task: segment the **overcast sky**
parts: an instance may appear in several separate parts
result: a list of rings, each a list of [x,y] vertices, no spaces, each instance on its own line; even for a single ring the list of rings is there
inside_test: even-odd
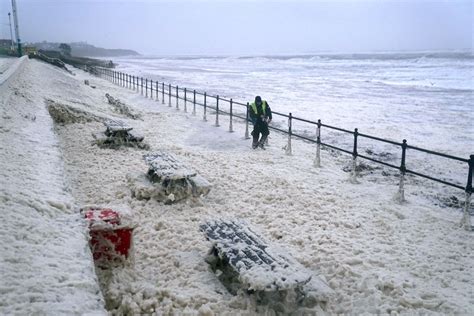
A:
[[[170,55],[203,54],[235,55],[244,54],[295,54],[321,52],[347,52],[429,50],[464,50],[473,48],[473,0],[368,0],[316,1],[292,0],[282,1],[246,0],[177,0],[173,1],[153,0],[134,1],[90,0],[17,0],[20,28],[20,37],[23,42],[46,41],[65,42],[86,41],[97,46],[109,48],[130,48],[144,54]],[[1,0],[0,10],[2,23],[1,38],[10,38],[7,15],[11,8],[11,0]]]

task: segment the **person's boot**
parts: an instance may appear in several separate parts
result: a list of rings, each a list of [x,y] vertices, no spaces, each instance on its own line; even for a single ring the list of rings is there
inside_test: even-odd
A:
[[[258,145],[261,149],[265,149],[264,147],[267,137],[268,136],[262,136],[258,144]]]
[[[258,134],[257,136],[253,135],[253,137],[252,148],[255,149],[257,148],[259,144],[258,139]]]

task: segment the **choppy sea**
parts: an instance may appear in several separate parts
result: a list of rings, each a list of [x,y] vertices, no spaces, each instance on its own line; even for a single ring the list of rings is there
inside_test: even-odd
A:
[[[425,52],[421,53],[337,54],[281,56],[252,56],[230,57],[206,56],[165,57],[147,56],[118,58],[114,60],[118,65],[117,70],[150,79],[196,90],[246,103],[258,95],[267,100],[273,110],[309,120],[321,119],[323,123],[350,130],[358,127],[359,132],[400,142],[406,138],[409,144],[465,158],[474,153],[474,55],[470,52],[434,53]],[[377,150],[393,160],[399,159],[399,149],[368,140],[361,140],[360,145],[367,153]],[[329,130],[323,130],[322,139],[342,147],[351,150],[352,136]],[[292,129],[310,136],[315,134],[315,127],[307,123],[295,121]],[[287,125],[287,118],[274,116],[274,124],[284,129]],[[425,157],[417,155],[417,163],[432,159],[429,155]],[[441,161],[433,163],[442,169],[445,162]],[[464,167],[460,166],[460,179],[464,178]]]

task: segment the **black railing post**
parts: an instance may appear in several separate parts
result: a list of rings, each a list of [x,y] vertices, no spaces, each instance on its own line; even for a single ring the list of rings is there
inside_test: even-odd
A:
[[[165,85],[163,81],[162,84],[162,104],[165,104]]]
[[[146,99],[148,96],[148,80],[149,79],[145,78],[145,93]]]
[[[196,113],[196,90],[193,90],[193,108],[192,115],[194,115],[195,117]]]
[[[357,178],[357,159],[358,153],[357,148],[358,132],[358,128],[355,128],[354,131],[354,140],[352,156],[352,165],[351,180],[353,183],[357,183],[356,176]]]
[[[286,147],[286,154],[288,155],[292,155],[291,139],[292,133],[292,114],[290,111],[289,115],[288,124],[288,143]]]
[[[472,182],[474,170],[474,155],[470,155],[470,158],[468,164],[469,165],[468,172],[468,177],[465,192],[466,198],[465,196],[464,217],[464,228],[470,231],[474,229],[473,224],[471,220],[474,214],[471,214],[470,210],[471,202],[471,197],[473,189],[472,186]]]
[[[177,84],[176,89],[176,110],[179,110],[179,89]]]
[[[156,86],[155,84],[156,88],[156,101],[159,101],[159,84],[157,80],[156,82]]]
[[[221,126],[219,124],[219,95],[217,95],[216,98],[216,117],[215,126],[217,127]]]
[[[184,88],[184,111],[186,114],[187,110],[187,90],[188,89]]]
[[[316,141],[317,145],[316,150],[316,157],[314,162],[314,166],[319,168],[320,166],[321,168],[321,155],[320,157],[321,151],[321,121],[319,118],[317,124],[316,137]]]
[[[402,153],[400,169],[400,173],[399,190],[397,196],[397,198],[399,202],[403,202],[405,201],[404,190],[404,186],[406,170],[406,158],[407,140],[405,139],[404,138],[401,145],[402,149]]]
[[[141,95],[143,95],[143,79],[141,76]]]
[[[171,84],[169,84],[168,87],[168,92],[169,96],[168,101],[168,106],[171,107]]]
[[[230,106],[229,123],[229,132],[233,132],[233,101],[231,97],[230,102]]]
[[[205,115],[207,115],[206,111],[207,113],[207,94],[208,93],[204,92],[204,107],[203,120],[206,121],[207,121],[207,116]]]
[[[247,102],[246,107],[246,126],[245,135],[245,139],[249,139],[250,138],[249,135],[249,102]]]
[[[150,98],[153,99],[153,80],[151,80],[150,83]]]
[[[469,156],[471,157],[470,158],[468,164],[469,168],[468,169],[468,175],[466,189],[465,191],[470,194],[472,194],[473,189],[472,184],[473,175],[474,171],[474,154]]]

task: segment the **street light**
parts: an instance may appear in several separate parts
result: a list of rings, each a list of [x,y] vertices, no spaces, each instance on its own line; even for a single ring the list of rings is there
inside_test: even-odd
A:
[[[19,29],[16,2],[15,0],[12,0],[12,6],[14,22],[16,39],[18,48],[18,56],[21,57],[22,55],[22,51],[21,42],[19,34]]]
[[[10,30],[11,42],[11,51],[14,51],[14,45],[13,34],[12,29],[11,18],[11,14],[9,11],[8,15],[9,21]]]

